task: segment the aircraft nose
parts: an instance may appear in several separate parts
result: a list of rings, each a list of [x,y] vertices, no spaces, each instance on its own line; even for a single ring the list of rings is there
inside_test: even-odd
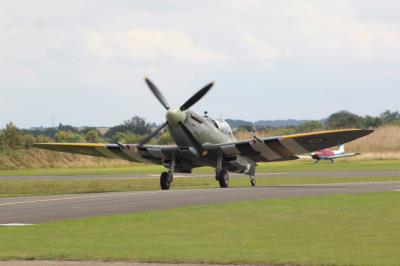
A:
[[[183,111],[178,108],[171,108],[167,111],[166,116],[166,120],[167,120],[169,125],[174,126],[181,122],[183,123],[185,121],[186,117],[186,112]]]

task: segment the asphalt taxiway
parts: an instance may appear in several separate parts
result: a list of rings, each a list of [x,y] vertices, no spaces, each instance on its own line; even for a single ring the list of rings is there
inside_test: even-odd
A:
[[[400,171],[310,171],[308,172],[283,172],[257,173],[257,178],[260,177],[262,178],[267,177],[400,177]],[[115,174],[109,175],[105,175],[64,175],[56,176],[58,175],[48,176],[0,176],[0,180],[10,180],[8,179],[19,180],[23,179],[26,180],[33,179],[37,180],[44,179],[102,179],[131,179],[154,178],[158,179],[160,174]],[[214,174],[182,174],[176,173],[173,177],[214,177]],[[231,177],[244,176],[241,174],[229,173]]]
[[[369,183],[350,183],[315,185],[275,186],[270,186],[220,189],[220,188],[207,189],[131,192],[64,195],[50,196],[41,196],[6,198],[0,198],[0,224],[14,223],[19,224],[34,224],[63,219],[71,219],[83,217],[107,215],[122,213],[129,213],[174,208],[186,206],[231,202],[267,198],[281,198],[302,196],[363,193],[369,192],[395,191],[400,190],[400,182],[371,182]]]

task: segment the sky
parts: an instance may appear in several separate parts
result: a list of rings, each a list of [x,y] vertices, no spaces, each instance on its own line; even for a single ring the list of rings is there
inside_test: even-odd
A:
[[[165,0],[161,1],[151,0],[136,1],[120,0],[107,1],[1,0],[0,5],[0,127],[11,121],[24,128],[62,123],[77,126],[114,126],[135,115],[160,124],[165,118],[165,111],[146,86],[143,79],[146,75],[158,86],[172,106],[179,106],[198,90],[211,81],[216,81],[215,87],[191,109],[200,113],[207,110],[212,117],[250,120],[299,119],[320,119],[343,109],[362,115],[377,115],[386,109],[400,110],[400,0],[349,0],[325,1],[285,0],[281,1],[255,0]]]

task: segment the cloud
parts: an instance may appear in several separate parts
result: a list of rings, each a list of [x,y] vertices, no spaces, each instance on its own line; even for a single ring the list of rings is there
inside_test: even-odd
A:
[[[204,48],[201,47],[181,31],[177,30],[161,30],[139,29],[132,29],[125,31],[114,32],[96,31],[90,31],[88,37],[88,46],[92,54],[104,59],[116,59],[129,58],[131,62],[138,63],[154,62],[166,60],[177,63],[210,63],[223,62],[229,59],[228,55],[222,52]]]
[[[282,57],[282,55],[279,51],[275,49],[270,45],[261,39],[251,35],[250,34],[242,33],[240,36],[240,40],[244,49],[244,57],[251,60],[274,60],[278,59]]]
[[[325,12],[317,6],[304,2],[299,1],[289,7],[289,13],[292,20],[292,24],[296,31],[302,38],[298,40],[298,46],[293,48],[299,55],[303,54],[310,55],[341,59],[348,61],[353,60],[369,61],[378,60],[392,60],[400,56],[400,28],[399,24],[394,24],[378,22],[369,20],[365,21],[361,20],[356,12],[350,12],[345,17],[339,13]],[[343,5],[341,9],[346,9]]]

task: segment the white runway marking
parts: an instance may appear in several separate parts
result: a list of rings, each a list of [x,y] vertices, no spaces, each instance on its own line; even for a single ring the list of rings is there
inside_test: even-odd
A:
[[[4,203],[0,204],[0,206],[12,205],[23,204],[31,203],[46,202],[54,201],[69,200],[79,199],[92,198],[105,197],[109,197],[121,195],[134,194],[132,193],[126,193],[124,194],[107,194],[101,195],[81,196],[72,197],[56,198],[48,199],[36,200],[26,201],[16,202],[12,202]],[[134,193],[137,194],[154,193],[153,190],[152,192]]]
[[[5,224],[0,224],[0,226],[11,226],[9,227],[14,226],[27,226],[32,225],[34,224],[20,223],[9,223]]]
[[[102,194],[83,196],[64,197],[62,198],[55,198],[36,200],[13,202],[1,203],[0,206],[14,205],[23,204],[33,203],[44,202],[58,201],[67,200],[81,199],[92,198],[108,197],[119,196],[123,196],[135,194],[136,195],[150,194],[165,193],[169,193],[165,191],[144,191],[142,192],[125,192],[109,194]],[[190,193],[190,190],[185,190],[181,189],[183,190],[174,190],[175,193]]]

